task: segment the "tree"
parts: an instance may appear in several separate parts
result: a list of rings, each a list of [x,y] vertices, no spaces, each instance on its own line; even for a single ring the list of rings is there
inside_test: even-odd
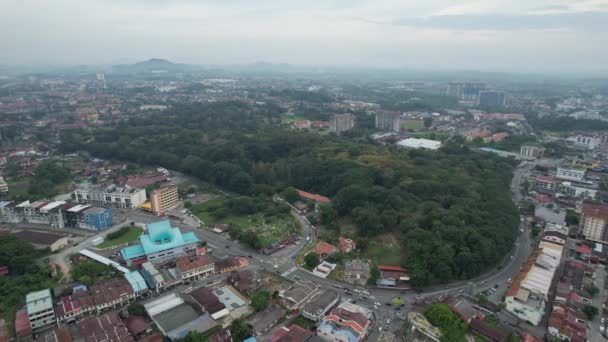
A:
[[[377,280],[379,279],[381,275],[377,265],[373,264],[370,271],[370,276],[369,281],[368,279],[369,284],[376,284]]]
[[[128,306],[128,311],[129,315],[138,316],[145,316],[146,312],[144,307],[142,304],[138,303],[133,303]]]
[[[594,317],[598,314],[599,310],[594,306],[590,305],[586,305],[583,309],[583,311],[587,316],[589,320],[593,320]]]
[[[233,320],[229,328],[232,335],[234,341],[242,341],[246,339],[251,336],[251,331],[252,331],[251,327],[244,322],[240,319],[236,319],[234,320]]]
[[[317,254],[313,252],[311,252],[307,254],[304,259],[306,265],[311,269],[315,268],[320,262],[319,258]]]
[[[424,118],[424,127],[429,128],[431,127],[433,120],[433,118],[431,117],[426,117],[428,118]]]
[[[595,296],[599,291],[599,289],[595,286],[592,284],[591,284],[585,288],[587,292],[592,296],[590,297],[595,297]]]
[[[442,340],[448,342],[462,342],[466,341],[465,334],[467,330],[467,324],[458,315],[454,313],[448,305],[442,304],[432,304],[424,312],[425,317],[429,320],[429,322],[440,329],[444,335]]]
[[[332,225],[335,221],[337,217],[337,213],[331,205],[320,205],[319,212],[320,210],[320,217],[322,224],[327,225]]]
[[[293,203],[292,204],[298,200],[299,200],[300,197],[298,193],[295,188],[291,187],[287,187],[282,193],[282,197],[289,203]]]
[[[577,213],[575,211],[568,209],[566,212],[566,216],[565,220],[567,225],[569,226],[574,225],[578,225],[579,223],[579,217]]]
[[[268,306],[269,298],[270,300],[270,295],[268,291],[264,290],[260,290],[253,292],[250,297],[252,307],[258,312],[263,310]]]

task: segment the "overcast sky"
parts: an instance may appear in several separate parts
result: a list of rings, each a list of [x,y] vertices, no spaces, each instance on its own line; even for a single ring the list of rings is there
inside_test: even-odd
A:
[[[0,63],[104,64],[113,63],[128,63],[155,57],[184,63],[203,64],[250,63],[260,61],[309,65],[365,66],[539,72],[608,72],[608,0],[296,0],[0,0]]]

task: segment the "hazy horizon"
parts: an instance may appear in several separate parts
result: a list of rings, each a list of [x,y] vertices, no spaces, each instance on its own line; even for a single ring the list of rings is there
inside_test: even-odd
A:
[[[91,0],[87,2],[72,0],[0,2],[0,28],[4,34],[0,36],[0,64],[17,65],[107,65],[138,62],[152,58],[160,58],[179,63],[202,65],[239,65],[263,62],[312,67],[373,68],[451,71],[468,70],[492,72],[608,74],[608,66],[601,58],[608,53],[608,0],[582,0],[578,2],[558,0],[479,0],[455,2],[446,0],[409,1],[385,0],[313,0],[305,2],[292,0],[209,0],[205,1],[185,0]]]

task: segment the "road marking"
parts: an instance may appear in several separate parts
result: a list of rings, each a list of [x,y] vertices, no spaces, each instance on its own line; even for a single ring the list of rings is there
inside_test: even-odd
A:
[[[281,274],[282,277],[286,277],[290,274],[297,270],[298,268],[294,266],[295,267],[293,267],[286,271]]]

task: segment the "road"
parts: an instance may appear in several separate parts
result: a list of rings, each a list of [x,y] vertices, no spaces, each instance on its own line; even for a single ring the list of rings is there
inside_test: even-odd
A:
[[[401,294],[397,291],[388,289],[367,288],[370,296],[362,296],[343,293],[345,289],[353,290],[361,287],[329,279],[322,279],[305,270],[297,267],[295,261],[296,255],[310,243],[314,240],[315,230],[304,217],[300,216],[296,211],[292,210],[291,214],[301,223],[304,237],[296,244],[290,246],[271,255],[260,254],[256,250],[232,240],[226,234],[218,234],[198,227],[198,222],[191,218],[185,217],[181,220],[171,220],[172,225],[179,227],[186,231],[193,231],[201,241],[206,241],[208,246],[213,250],[212,254],[221,257],[231,255],[247,257],[252,267],[277,273],[293,281],[298,280],[310,280],[322,288],[340,291],[342,297],[351,300],[355,300],[360,304],[372,309],[374,302],[380,302],[380,306],[377,310],[373,310],[376,317],[370,339],[376,338],[380,335],[379,328],[385,329],[387,320],[389,320],[389,331],[396,332],[403,326],[398,316],[406,314],[414,301],[446,294],[456,294],[467,287],[469,281],[476,283],[479,291],[491,287],[495,284],[499,285],[496,295],[498,299],[506,289],[508,279],[515,277],[531,251],[531,240],[524,221],[520,228],[524,233],[519,233],[512,251],[496,269],[473,279],[425,289],[419,294],[413,293]],[[137,210],[115,209],[116,216],[128,222],[149,223],[160,220],[157,216]],[[530,171],[534,164],[528,162],[525,166],[516,168],[511,184],[511,191],[513,200],[516,205],[521,201],[521,183],[524,175]],[[71,247],[55,255],[54,262],[61,265],[66,256],[75,252],[84,247],[89,247],[93,238],[89,238],[76,247]],[[398,295],[405,299],[406,305],[398,311],[392,306],[386,304]],[[112,230],[119,228],[115,226]]]

